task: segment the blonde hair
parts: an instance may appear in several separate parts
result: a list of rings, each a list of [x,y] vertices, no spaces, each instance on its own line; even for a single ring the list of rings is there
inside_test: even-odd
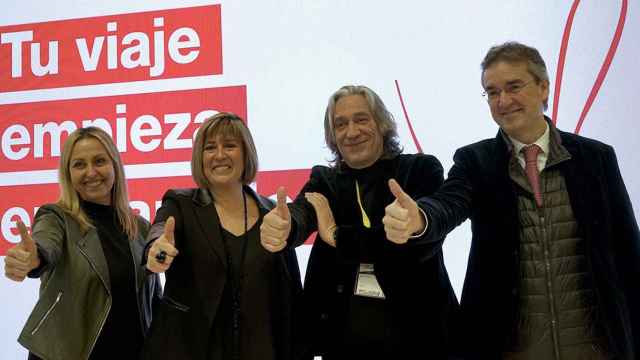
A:
[[[203,166],[203,158],[204,146],[208,137],[213,136],[219,136],[233,138],[241,141],[243,150],[244,167],[241,179],[242,183],[247,185],[254,181],[257,173],[258,165],[258,160],[257,153],[251,133],[245,124],[242,118],[232,113],[224,112],[219,113],[206,119],[199,129],[195,139],[192,151],[191,169],[193,179],[200,188],[205,189],[209,189],[210,184],[204,173]]]
[[[135,239],[138,234],[138,224],[137,219],[129,205],[127,186],[124,174],[124,170],[119,153],[110,135],[98,127],[87,127],[75,130],[66,140],[62,149],[58,172],[61,192],[57,204],[80,224],[81,231],[85,232],[94,227],[89,218],[80,205],[80,197],[73,187],[70,172],[70,165],[72,153],[77,142],[83,139],[93,138],[100,142],[109,156],[113,165],[115,178],[111,194],[111,205],[115,208],[118,219],[124,231],[130,239]]]

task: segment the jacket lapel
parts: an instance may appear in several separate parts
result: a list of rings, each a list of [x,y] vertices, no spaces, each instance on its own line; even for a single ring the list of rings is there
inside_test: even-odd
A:
[[[590,171],[590,169],[586,163],[579,144],[561,133],[563,145],[571,155],[571,160],[559,164],[562,173],[564,177],[572,208],[577,221],[583,229],[588,230],[587,228],[591,223],[584,220],[593,218],[591,213],[597,205],[590,202],[594,197],[586,195],[599,191],[598,184],[591,181],[596,178]],[[590,234],[590,231],[585,232]]]
[[[227,268],[227,262],[225,250],[221,240],[222,238],[220,222],[211,196],[207,190],[198,189],[194,194],[192,200],[195,205],[195,211],[198,222],[205,236],[206,241],[213,253],[221,262]],[[261,216],[264,216],[270,209],[274,207],[274,204],[261,197],[251,188],[247,186],[243,186],[243,190],[249,194],[249,196],[254,198],[258,206]]]
[[[512,145],[504,133],[500,129],[494,143],[493,153],[488,157],[496,159],[487,162],[485,167],[491,169],[491,173],[486,175],[485,179],[491,179],[486,185],[488,186],[487,193],[494,197],[494,205],[492,210],[500,214],[505,234],[504,239],[509,239],[509,245],[503,248],[510,251],[519,245],[519,217],[516,184],[511,178],[509,172],[514,160],[512,155],[513,149]]]
[[[144,247],[137,244],[145,244],[145,237],[139,232],[137,239],[133,241],[129,241],[129,249],[132,255],[134,264],[134,273],[137,289],[141,289],[143,288],[146,276],[139,276],[145,273],[146,266],[141,263],[142,255]],[[139,230],[144,226],[142,222],[138,222]]]
[[[272,209],[275,207],[275,203],[269,199],[262,197],[258,194],[250,187],[245,185],[242,189],[251,197],[255,200],[258,207],[259,211],[261,217],[265,215]]]
[[[219,219],[212,199],[208,191],[199,188],[194,194],[192,199],[195,204],[194,210],[202,231],[205,237],[204,240],[213,253],[220,261],[224,266],[226,270],[227,267],[227,261],[223,244],[220,240],[222,239],[221,229]]]
[[[76,244],[79,250],[87,260],[95,271],[105,287],[108,294],[111,295],[110,282],[108,266],[100,241],[101,241],[95,228],[91,228],[82,236],[75,237],[71,236],[68,238],[77,238],[78,240]],[[72,232],[80,233],[79,227],[75,221],[71,221]]]

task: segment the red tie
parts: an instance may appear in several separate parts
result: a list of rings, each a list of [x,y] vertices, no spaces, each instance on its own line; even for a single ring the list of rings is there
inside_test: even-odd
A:
[[[525,160],[525,171],[529,182],[533,190],[537,206],[540,207],[542,206],[542,197],[540,189],[539,174],[537,164],[537,157],[541,150],[538,145],[533,144],[526,146],[521,150],[524,154]]]

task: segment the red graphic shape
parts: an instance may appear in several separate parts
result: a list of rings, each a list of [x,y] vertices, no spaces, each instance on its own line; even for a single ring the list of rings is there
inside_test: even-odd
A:
[[[414,131],[405,106],[402,94],[401,93],[398,80],[395,80],[396,89],[398,94],[405,118],[411,135],[414,143],[415,144],[418,151],[418,153],[423,153],[422,148],[416,136]]]
[[[614,57],[623,32],[625,22],[627,13],[628,4],[628,0],[623,0],[619,18],[614,35],[607,53],[583,108],[574,132],[578,135],[591,107],[596,98]],[[557,113],[559,105],[560,93],[564,67],[566,59],[566,54],[574,17],[581,0],[574,0],[568,16],[563,35],[561,45],[557,68],[557,72],[554,93],[554,101],[552,115],[552,120],[555,125],[557,122]]]

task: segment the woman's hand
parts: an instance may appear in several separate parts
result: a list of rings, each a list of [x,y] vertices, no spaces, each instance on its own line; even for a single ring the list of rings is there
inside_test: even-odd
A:
[[[314,208],[316,213],[318,226],[318,232],[322,240],[334,248],[336,243],[334,236],[336,225],[331,209],[325,196],[319,193],[311,192],[305,193],[305,197]]]
[[[146,266],[149,271],[156,273],[161,273],[168,270],[174,258],[178,255],[178,251],[175,247],[174,231],[175,225],[175,221],[173,217],[169,217],[165,223],[163,235],[154,241],[148,253]]]
[[[20,233],[21,241],[7,251],[5,259],[5,276],[10,279],[19,282],[23,281],[30,271],[39,267],[40,265],[40,261],[37,247],[35,242],[29,233],[25,225],[20,220],[17,223]]]

